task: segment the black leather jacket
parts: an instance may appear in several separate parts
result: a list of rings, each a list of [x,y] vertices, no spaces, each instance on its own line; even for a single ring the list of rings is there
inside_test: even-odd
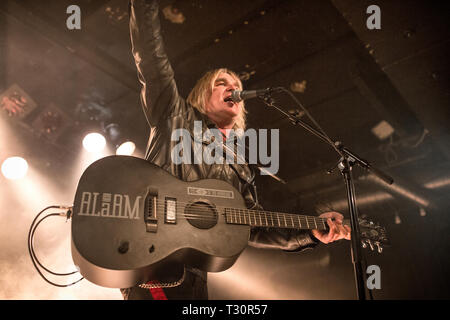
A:
[[[173,148],[180,141],[171,141],[171,135],[174,129],[184,128],[191,133],[193,150],[194,139],[193,130],[195,121],[202,121],[203,132],[216,127],[214,123],[196,109],[191,106],[179,95],[174,77],[174,73],[164,49],[160,28],[158,12],[158,6],[157,1],[131,0],[130,7],[130,31],[132,46],[132,51],[138,73],[138,78],[142,87],[140,97],[144,112],[151,129],[145,159],[159,166],[173,175],[185,181],[191,181],[208,178],[220,179],[229,182],[241,192],[249,208],[260,208],[254,184],[255,174],[249,166],[240,164],[213,164],[209,165],[205,163],[197,164],[175,164],[171,159],[171,152]],[[254,247],[265,248],[276,248],[291,251],[299,251],[306,248],[314,247],[317,243],[307,232],[286,232],[263,228],[252,228],[249,244]],[[204,147],[213,141],[200,141]]]

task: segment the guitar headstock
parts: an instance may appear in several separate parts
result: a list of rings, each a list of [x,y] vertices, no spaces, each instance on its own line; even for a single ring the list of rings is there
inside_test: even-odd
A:
[[[378,224],[366,219],[359,218],[360,239],[362,247],[365,248],[369,247],[372,251],[376,249],[380,253],[382,253],[384,247],[390,245],[387,235],[386,229]]]

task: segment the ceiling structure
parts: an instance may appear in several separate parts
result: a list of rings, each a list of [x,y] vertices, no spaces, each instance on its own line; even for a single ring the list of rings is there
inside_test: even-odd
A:
[[[163,1],[160,8],[177,8],[170,17],[160,13],[165,46],[174,69],[180,93],[186,97],[198,78],[207,70],[223,66],[237,71],[246,89],[282,86],[291,90],[332,139],[342,141],[347,147],[395,178],[395,187],[388,187],[357,167],[354,172],[362,213],[368,213],[397,231],[396,216],[418,223],[420,209],[437,213],[428,230],[443,220],[448,231],[448,219],[442,212],[448,205],[447,196],[450,176],[449,53],[448,4],[444,2],[410,1],[375,1],[381,9],[381,30],[369,30],[366,25],[368,1],[350,0],[293,1],[287,0],[225,1]],[[6,46],[1,47],[0,94],[15,84],[35,103],[33,109],[16,119],[3,112],[2,117],[13,123],[14,130],[27,146],[27,156],[47,173],[64,171],[72,164],[86,130],[117,122],[127,136],[136,141],[141,154],[145,149],[149,131],[139,103],[139,85],[132,57],[128,29],[128,2],[124,0],[65,0],[40,2],[31,0],[2,2],[0,27]],[[266,209],[311,211],[318,213],[331,209],[346,212],[345,188],[337,168],[329,175],[327,171],[335,166],[340,158],[332,148],[255,99],[247,102],[249,128],[280,129],[280,169],[278,175],[288,182],[283,185],[268,177],[257,177],[260,197]],[[66,7],[76,3],[81,9],[81,30],[68,30]],[[287,95],[276,94],[276,104],[286,110],[300,109]],[[44,131],[45,114],[55,117],[54,130]],[[388,123],[378,135],[393,129],[393,133],[382,139],[374,133],[376,127]],[[184,21],[172,22],[175,13],[183,13]],[[300,108],[305,122],[311,123]],[[2,160],[9,155],[2,151]]]

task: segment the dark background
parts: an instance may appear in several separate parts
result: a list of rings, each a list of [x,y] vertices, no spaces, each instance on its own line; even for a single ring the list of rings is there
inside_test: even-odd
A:
[[[354,169],[360,214],[379,222],[388,229],[391,245],[380,254],[363,250],[367,263],[381,266],[382,288],[373,292],[375,299],[449,299],[449,202],[450,180],[449,91],[449,6],[447,1],[274,0],[236,1],[161,1],[161,9],[171,5],[185,16],[184,23],[174,23],[160,14],[166,49],[174,68],[180,93],[186,97],[195,82],[205,71],[222,66],[237,71],[247,90],[281,85],[291,90],[329,135],[395,178],[395,184],[389,187],[358,167]],[[7,299],[121,299],[116,290],[102,288],[86,283],[67,289],[53,288],[44,283],[33,269],[26,252],[25,234],[35,214],[46,205],[72,201],[83,168],[80,164],[81,140],[88,131],[114,122],[138,145],[137,156],[143,156],[149,131],[139,103],[139,85],[132,56],[128,28],[128,2],[124,0],[2,1],[0,11],[0,95],[15,83],[36,103],[23,115],[10,115],[1,109],[1,140],[0,161],[16,154],[26,158],[40,184],[24,186],[1,177],[1,209],[0,298]],[[355,292],[349,242],[341,241],[303,253],[289,253],[248,248],[231,269],[219,274],[210,274],[210,298],[215,299],[355,299]],[[343,181],[337,169],[331,175],[325,174],[339,159],[333,149],[302,129],[292,126],[283,116],[257,100],[246,102],[249,128],[280,129],[280,176],[289,183],[283,185],[266,176],[258,176],[259,194],[265,209],[314,214],[336,209],[348,217]],[[36,245],[44,262],[62,263],[61,268],[71,268],[68,224],[52,224],[37,235]],[[74,3],[81,8],[81,30],[68,30],[66,8]],[[366,25],[368,5],[377,4],[381,10],[381,30],[369,30]],[[395,130],[390,136],[380,140],[371,130],[384,120]],[[286,95],[276,95],[277,104],[289,111],[298,107]],[[50,130],[45,116],[49,111],[54,117]],[[302,83],[301,90],[295,90],[295,83]]]

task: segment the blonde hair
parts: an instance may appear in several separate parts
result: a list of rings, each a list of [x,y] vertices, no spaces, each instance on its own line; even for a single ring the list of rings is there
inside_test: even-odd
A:
[[[237,82],[240,88],[238,89],[242,90],[242,83],[240,79],[236,73],[232,71],[225,68],[220,68],[218,69],[212,70],[205,73],[197,82],[192,90],[188,96],[187,101],[191,105],[198,110],[203,114],[207,113],[206,112],[205,107],[205,103],[209,98],[211,94],[216,80],[221,73],[226,73],[233,77]],[[241,129],[245,130],[246,124],[246,111],[243,101],[242,103],[242,107],[234,125],[233,129]]]

